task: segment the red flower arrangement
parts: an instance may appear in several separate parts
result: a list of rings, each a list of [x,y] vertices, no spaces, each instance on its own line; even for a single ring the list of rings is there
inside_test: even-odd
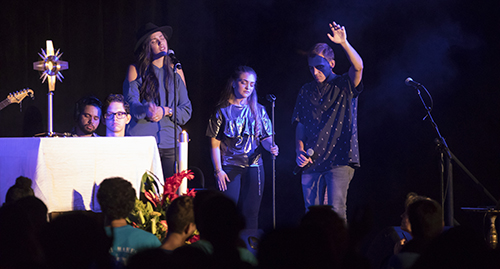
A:
[[[191,181],[194,177],[193,171],[192,173],[191,170],[186,170],[179,173],[174,174],[172,177],[166,179],[165,185],[164,186],[164,190],[161,203],[164,204],[165,202],[169,203],[173,200],[178,197],[177,191],[184,178],[186,178]],[[188,192],[184,195],[194,197],[196,193],[193,188],[192,190],[188,190]]]
[[[175,174],[171,177],[167,178],[163,187],[163,193],[159,196],[160,190],[157,184],[161,184],[157,177],[153,173],[149,172],[144,173],[141,183],[140,198],[136,198],[135,207],[127,219],[127,222],[134,227],[153,233],[162,241],[166,236],[168,229],[166,221],[166,211],[173,200],[178,197],[177,191],[182,182],[183,179],[191,180],[194,178],[194,174],[189,169]],[[196,231],[194,236],[187,240],[191,243],[196,241],[200,238]],[[186,196],[194,197],[196,193],[195,189],[187,190]]]

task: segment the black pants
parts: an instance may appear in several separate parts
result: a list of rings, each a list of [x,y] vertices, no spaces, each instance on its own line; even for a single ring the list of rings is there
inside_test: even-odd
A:
[[[175,148],[171,148],[165,149],[160,148],[159,150],[161,162],[162,164],[163,176],[164,176],[163,180],[172,176],[174,175],[175,169],[174,164],[175,166]]]
[[[258,218],[264,187],[265,174],[263,166],[260,166],[243,168],[235,166],[223,166],[223,169],[227,174],[230,180],[227,185],[227,189],[224,193],[236,203],[239,211],[244,216],[246,223],[246,229],[258,229]]]

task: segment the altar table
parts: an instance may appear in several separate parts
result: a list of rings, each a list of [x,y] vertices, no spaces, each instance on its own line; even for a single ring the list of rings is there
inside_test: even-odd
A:
[[[54,212],[78,210],[91,210],[95,212],[101,212],[96,197],[98,187],[103,180],[110,177],[122,177],[131,182],[138,196],[140,190],[142,175],[147,171],[151,171],[163,182],[163,176],[158,148],[154,137],[45,137],[43,138],[0,138],[0,204],[4,203],[7,190],[14,184],[17,176],[23,176],[33,179],[32,187],[36,196],[47,205],[49,212]]]

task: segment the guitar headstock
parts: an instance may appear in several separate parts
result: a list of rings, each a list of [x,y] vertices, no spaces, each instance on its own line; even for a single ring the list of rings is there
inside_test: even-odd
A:
[[[34,93],[32,89],[24,89],[14,93],[10,93],[7,98],[8,99],[10,103],[20,103],[26,96],[30,96],[32,98],[34,97]]]

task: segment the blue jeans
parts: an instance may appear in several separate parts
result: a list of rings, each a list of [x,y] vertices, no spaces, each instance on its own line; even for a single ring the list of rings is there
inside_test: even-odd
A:
[[[223,192],[226,195],[236,203],[239,211],[244,217],[246,221],[246,229],[258,229],[258,218],[264,186],[265,175],[263,166],[259,166],[243,168],[235,166],[222,166],[231,181],[227,183],[227,190]]]
[[[325,191],[327,194],[327,204],[333,206],[334,211],[342,218],[345,220],[347,219],[346,210],[347,195],[349,184],[352,179],[354,174],[354,170],[351,166],[337,166],[327,171],[320,173],[316,173],[302,174],[302,187],[305,206],[307,213],[309,206],[315,205],[323,205],[325,198]]]

